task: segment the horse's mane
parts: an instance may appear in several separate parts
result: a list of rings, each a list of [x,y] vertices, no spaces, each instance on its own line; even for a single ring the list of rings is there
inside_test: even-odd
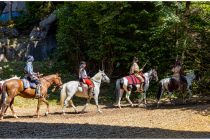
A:
[[[99,75],[100,73],[102,73],[100,71],[94,75],[91,79],[95,79],[100,76]]]
[[[52,74],[50,75],[44,76],[39,79],[48,79],[54,76],[56,76],[56,74]]]

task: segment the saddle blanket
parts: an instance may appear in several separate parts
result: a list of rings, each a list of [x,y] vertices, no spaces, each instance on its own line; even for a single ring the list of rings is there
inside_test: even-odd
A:
[[[24,78],[25,79],[21,79],[21,80],[23,83],[24,88],[34,88],[35,89],[36,88],[36,84],[32,82],[31,82],[28,80]]]
[[[142,83],[141,82],[133,73],[132,75],[126,76],[126,77],[128,81],[129,86],[130,85],[134,85]]]

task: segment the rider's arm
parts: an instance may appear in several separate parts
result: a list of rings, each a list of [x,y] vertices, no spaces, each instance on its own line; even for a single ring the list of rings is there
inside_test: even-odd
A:
[[[134,65],[132,65],[130,69],[130,74],[133,74],[134,72]]]
[[[80,78],[84,79],[82,78],[88,78],[86,72],[84,68],[80,68],[80,73],[79,71]]]

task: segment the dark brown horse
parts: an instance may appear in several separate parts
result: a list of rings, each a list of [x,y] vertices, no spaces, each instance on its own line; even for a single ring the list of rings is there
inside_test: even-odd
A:
[[[17,116],[14,111],[13,106],[14,99],[16,96],[20,96],[26,98],[30,98],[34,99],[35,97],[35,89],[31,89],[31,88],[24,89],[22,80],[10,80],[4,83],[3,88],[1,106],[0,105],[1,110],[0,119],[4,119],[3,118],[4,113],[8,107],[10,107],[13,114],[13,116],[17,118]],[[49,104],[46,98],[48,95],[48,88],[54,84],[57,86],[55,87],[59,87],[63,84],[62,83],[60,76],[58,74],[55,74],[51,75],[40,78],[41,86],[41,93],[42,97],[39,98],[38,101],[36,115],[38,118],[39,116],[40,103],[43,102],[47,105],[47,110],[45,114],[46,115],[48,115],[49,111]]]

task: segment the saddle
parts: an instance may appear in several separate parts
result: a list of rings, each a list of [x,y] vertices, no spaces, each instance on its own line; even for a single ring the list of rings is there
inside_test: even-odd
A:
[[[126,78],[128,81],[128,85],[135,85],[140,84],[143,82],[137,78],[134,74],[130,74],[132,75],[126,76]],[[141,73],[140,75],[145,79],[145,78]]]
[[[20,80],[23,82],[23,85],[25,89],[28,88],[36,89],[36,84],[35,83],[28,80],[28,79],[25,78]]]

